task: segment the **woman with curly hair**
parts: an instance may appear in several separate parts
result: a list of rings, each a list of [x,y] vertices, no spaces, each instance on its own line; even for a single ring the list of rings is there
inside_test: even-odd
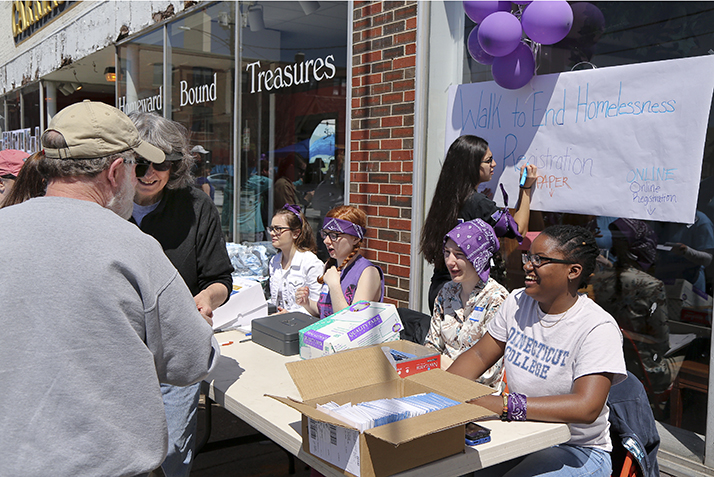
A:
[[[195,162],[191,149],[188,131],[183,125],[152,113],[133,112],[129,115],[139,131],[140,138],[165,152],[166,159],[162,164],[149,163],[139,160],[135,169],[147,171],[143,174],[138,173],[131,220],[143,231],[156,239],[191,291],[198,310],[209,322],[215,309],[227,300],[232,289],[232,277],[233,267],[227,252],[218,211],[208,195],[195,186],[191,172]],[[197,412],[200,387],[197,383],[186,387],[162,384],[161,388],[169,432],[169,447],[166,459],[161,466],[166,477],[189,476],[197,426]]]
[[[623,381],[627,376],[623,353],[623,338],[616,320],[587,296],[578,292],[594,271],[599,249],[592,234],[586,228],[570,225],[558,225],[545,228],[532,243],[529,252],[523,255],[523,268],[525,272],[525,287],[511,292],[488,325],[486,334],[451,365],[447,371],[471,379],[477,378],[503,357],[510,393],[483,396],[470,402],[500,414],[502,420],[529,420],[568,423],[571,435],[570,441],[474,474],[519,477],[543,475],[554,476],[610,476],[612,443],[609,432],[607,398],[611,386]]]
[[[330,256],[324,268],[324,273],[318,280],[323,285],[318,302],[309,299],[307,287],[300,288],[296,294],[297,303],[305,307],[314,316],[324,318],[358,301],[382,301],[384,294],[384,278],[382,270],[359,253],[365,234],[366,214],[355,206],[343,205],[330,210],[325,217],[321,234]]]

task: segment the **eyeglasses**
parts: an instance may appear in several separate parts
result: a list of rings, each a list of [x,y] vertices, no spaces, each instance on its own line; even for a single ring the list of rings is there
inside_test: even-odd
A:
[[[481,161],[482,164],[492,164],[494,161],[493,155],[489,158]]]
[[[268,226],[267,228],[269,232],[269,233],[278,235],[278,236],[282,234],[283,232],[287,230],[291,230],[290,227],[278,226]]]
[[[321,236],[323,240],[327,237],[329,237],[332,242],[333,242],[339,239],[343,234],[338,232],[332,231],[327,231],[323,229],[323,230],[320,231]]]
[[[172,166],[174,161],[165,161],[161,163],[154,163],[143,160],[137,160],[136,165],[135,172],[136,178],[143,177],[148,171],[149,167],[153,167],[155,171],[161,171],[159,172],[168,171]]]
[[[522,256],[522,262],[524,265],[529,262],[536,268],[549,263],[571,264],[578,263],[576,262],[537,255],[533,255],[529,253],[524,253]]]

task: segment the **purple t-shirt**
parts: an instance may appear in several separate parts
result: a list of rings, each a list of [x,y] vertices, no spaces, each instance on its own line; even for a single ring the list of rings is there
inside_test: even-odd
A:
[[[382,302],[384,295],[384,276],[382,270],[360,254],[355,260],[342,270],[340,278],[343,294],[348,304],[351,305],[354,297],[358,282],[364,270],[371,266],[375,267],[379,271],[381,282],[381,291],[379,301]],[[320,313],[320,319],[324,318],[334,313],[328,287],[324,286],[317,303],[318,309]]]

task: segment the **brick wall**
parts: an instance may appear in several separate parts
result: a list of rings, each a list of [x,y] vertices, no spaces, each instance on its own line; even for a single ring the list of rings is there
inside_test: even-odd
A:
[[[417,1],[355,1],[353,15],[353,41],[351,127],[350,202],[364,210],[368,215],[366,247],[362,253],[385,271],[385,302],[408,307],[409,291],[410,254],[412,243],[418,241],[418,237],[411,238],[412,173],[413,169],[414,117]]]

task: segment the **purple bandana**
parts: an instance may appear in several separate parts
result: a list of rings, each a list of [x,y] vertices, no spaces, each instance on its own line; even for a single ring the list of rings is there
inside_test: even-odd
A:
[[[444,245],[448,239],[452,239],[473,265],[479,276],[484,283],[487,281],[490,275],[490,260],[494,253],[499,250],[500,244],[492,227],[479,218],[462,223],[453,228],[444,238]]]
[[[303,224],[303,220],[301,216],[301,210],[299,206],[286,203],[282,208],[291,212],[297,216],[299,220],[301,225]]]
[[[365,234],[365,229],[362,227],[346,220],[330,217],[325,217],[323,224],[322,230],[329,231],[334,231],[354,236],[362,239]]]

